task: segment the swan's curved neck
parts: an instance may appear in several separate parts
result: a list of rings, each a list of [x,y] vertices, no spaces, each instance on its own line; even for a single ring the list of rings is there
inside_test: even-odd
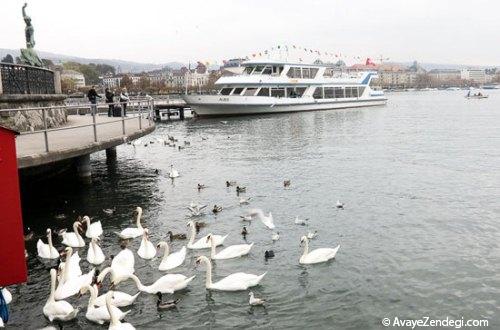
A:
[[[111,305],[112,295],[114,293],[110,292],[106,295],[106,305],[108,312],[110,316],[110,325],[116,326],[121,323],[120,322],[117,316],[114,312]]]
[[[111,267],[107,267],[103,269],[98,276],[98,282],[102,282],[106,276],[107,274],[111,272],[112,274],[112,269]]]
[[[140,229],[142,229],[143,228],[141,224],[141,221],[142,211],[138,211],[137,214],[136,222],[136,226]]]
[[[196,231],[194,223],[190,225],[191,231],[191,235],[189,240],[189,244],[191,245],[193,244],[195,239]]]
[[[210,288],[212,285],[212,264],[210,260],[211,259],[206,258],[205,261],[207,269],[206,270],[206,288]]]
[[[308,253],[309,248],[308,243],[308,239],[305,239],[304,244],[304,249],[303,256],[306,256]]]
[[[52,253],[53,245],[52,238],[52,234],[50,231],[47,235],[48,242],[50,253],[51,255]]]
[[[133,280],[136,285],[138,289],[138,290],[143,291],[149,292],[150,291],[148,286],[145,286],[142,284],[137,276],[133,274],[130,274],[129,277],[130,278]],[[150,293],[154,293],[156,292],[152,292]]]
[[[82,244],[82,241],[84,245],[84,241],[80,234],[78,230],[78,224],[76,221],[73,225],[73,229],[76,236],[79,244]],[[90,224],[90,221],[89,222]]]
[[[211,236],[209,240],[210,240],[211,250],[210,258],[211,256],[212,260],[215,256],[216,254],[216,245],[214,240],[212,236]]]
[[[162,259],[162,263],[164,260],[165,262],[169,254],[169,247],[168,243],[164,243],[166,244],[163,244],[164,248],[164,254]]]
[[[87,287],[90,292],[90,296],[88,305],[88,309],[92,309],[94,305],[94,302],[97,297],[97,295],[96,288],[92,286],[87,286]]]
[[[56,274],[55,272],[51,272],[51,283],[50,294],[48,300],[48,301],[53,302],[55,301],[54,297],[55,293],[56,279]]]
[[[69,266],[72,254],[72,250],[70,247],[66,256],[63,273],[62,280],[63,283],[67,281],[69,276]]]

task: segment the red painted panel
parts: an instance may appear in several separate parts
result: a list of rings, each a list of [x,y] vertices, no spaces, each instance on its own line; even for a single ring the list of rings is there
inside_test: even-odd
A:
[[[22,217],[16,151],[15,140],[16,132],[0,127],[0,230],[0,286],[4,286],[17,283],[25,282],[27,278],[27,271],[24,253],[25,248],[24,243]]]

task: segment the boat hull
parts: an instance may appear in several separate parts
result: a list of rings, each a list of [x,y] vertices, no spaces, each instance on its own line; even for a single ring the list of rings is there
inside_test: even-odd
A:
[[[186,95],[182,97],[198,117],[221,116],[233,116],[255,114],[286,113],[289,112],[314,111],[353,108],[385,105],[388,100],[384,97],[351,99],[323,100],[316,101],[313,99],[306,100],[300,99],[288,99],[284,98],[280,99],[269,98],[268,100],[252,100],[248,98],[241,100],[229,97],[198,95]]]

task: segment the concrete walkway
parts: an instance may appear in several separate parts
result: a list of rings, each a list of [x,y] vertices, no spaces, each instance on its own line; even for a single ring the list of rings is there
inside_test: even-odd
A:
[[[76,115],[68,116],[68,123],[63,130],[48,131],[49,152],[46,153],[44,133],[40,132],[32,134],[23,134],[17,137],[16,141],[18,161],[18,168],[25,168],[47,164],[92,153],[119,145],[124,143],[124,137],[128,140],[132,140],[148,134],[154,131],[155,127],[155,123],[143,117],[139,120],[139,116],[133,115],[125,118],[125,136],[123,133],[122,121],[120,117],[111,118],[104,116],[100,116],[96,117],[97,143],[94,139],[94,126],[80,127],[73,126],[92,125],[92,117],[88,115],[82,116]],[[138,122],[141,121],[141,129]]]

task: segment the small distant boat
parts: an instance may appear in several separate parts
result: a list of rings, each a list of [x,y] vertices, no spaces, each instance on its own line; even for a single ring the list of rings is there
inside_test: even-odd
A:
[[[490,97],[487,95],[479,95],[475,94],[477,95],[466,95],[465,97],[468,99],[484,99]]]
[[[488,90],[500,89],[500,85],[486,85],[481,88]]]
[[[457,91],[462,89],[458,87],[457,87],[449,87],[445,89],[448,91]]]

